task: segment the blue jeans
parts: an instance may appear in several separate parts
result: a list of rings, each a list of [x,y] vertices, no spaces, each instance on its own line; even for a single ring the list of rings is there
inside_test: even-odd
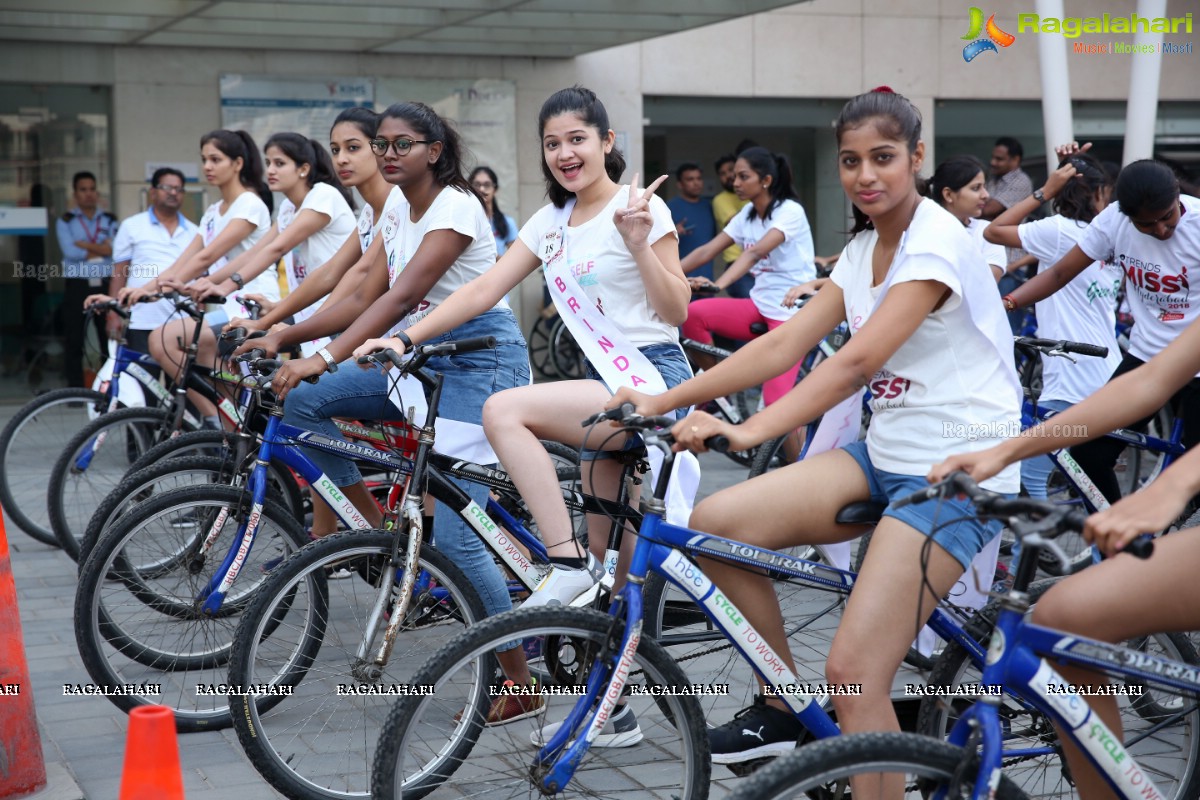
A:
[[[507,310],[490,311],[428,342],[432,343],[483,336],[494,336],[498,342],[497,348],[430,359],[427,364],[428,371],[444,373],[444,381],[438,415],[449,419],[480,424],[483,403],[491,394],[530,382],[527,347],[512,313]],[[287,395],[283,422],[340,439],[333,417],[393,421],[402,419],[402,413],[388,400],[388,379],[380,369],[364,370],[351,359],[341,363],[336,373],[324,375],[318,384],[301,384]],[[489,617],[512,608],[504,577],[484,544],[459,516],[444,509],[435,515],[434,542],[438,550],[461,568],[477,589]],[[331,454],[306,449],[305,454],[339,486],[347,486],[362,480],[354,463]],[[456,480],[453,482],[482,507],[486,506],[490,490],[480,484]]]

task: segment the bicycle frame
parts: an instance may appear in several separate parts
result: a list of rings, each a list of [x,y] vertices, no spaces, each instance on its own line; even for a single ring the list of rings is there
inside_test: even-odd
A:
[[[665,522],[663,501],[674,458],[667,447],[664,465],[641,525],[627,581],[608,610],[615,623],[624,623],[619,646],[613,651],[619,655],[611,680],[604,681],[605,658],[598,659],[591,669],[583,697],[573,707],[560,729],[535,755],[534,766],[548,768],[541,784],[548,790],[567,785],[592,742],[598,736],[619,701],[641,634],[643,618],[642,588],[649,569],[659,573],[690,597],[768,686],[791,686],[797,690],[780,692],[779,697],[812,735],[823,738],[840,735],[839,729],[814,695],[799,690],[798,679],[742,613],[684,553],[760,568],[837,592],[850,592],[856,577],[854,573]],[[942,639],[959,642],[982,664],[984,651],[947,612],[938,608],[927,623]],[[567,747],[575,731],[596,702],[601,702],[586,731]]]
[[[1045,654],[1065,664],[1104,669],[1114,673],[1194,694],[1200,692],[1200,672],[1193,666],[1114,645],[1064,633],[1027,622],[1018,608],[1005,606],[1000,613],[983,673],[984,686],[1006,686],[1014,695],[1053,720],[1060,732],[1077,744],[1114,789],[1124,797],[1160,800],[1164,797],[1122,743],[1069,684],[1038,654]],[[1002,731],[999,716],[1000,697],[985,696],[966,711],[951,731],[949,742],[965,747],[973,732],[979,731],[982,738],[981,766],[976,780],[975,798],[987,798],[999,783],[1001,768]],[[1150,733],[1162,728],[1195,709],[1194,705],[1157,723]],[[1050,686],[1068,688],[1062,693],[1051,690]],[[1021,755],[1011,751],[1004,756]]]

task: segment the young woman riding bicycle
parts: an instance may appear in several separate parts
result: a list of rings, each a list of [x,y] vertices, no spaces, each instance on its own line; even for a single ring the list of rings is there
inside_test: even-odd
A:
[[[918,192],[917,179],[924,155],[919,112],[907,99],[883,89],[857,96],[844,106],[836,125],[840,178],[855,211],[855,232],[825,287],[787,323],[755,340],[716,367],[662,395],[650,398],[623,389],[611,403],[633,400],[641,413],[654,414],[698,403],[763,380],[798,360],[839,324],[849,322],[851,340],[778,401],[737,427],[697,411],[672,429],[679,446],[700,450],[709,436],[726,435],[735,449],[752,446],[809,422],[843,400],[870,386],[873,414],[865,441],[812,457],[712,495],[696,507],[690,527],[773,549],[846,541],[863,531],[834,523],[836,513],[848,503],[873,499],[886,502],[922,487],[926,467],[948,450],[972,450],[987,445],[975,435],[994,436],[1019,423],[1019,402],[1010,335],[990,271],[960,222]],[[831,698],[843,731],[898,730],[890,699],[893,678],[917,631],[997,529],[972,519],[938,525],[970,514],[964,501],[943,506],[935,521],[932,509],[885,509],[830,650],[825,675],[834,684],[861,684],[862,695]],[[729,764],[792,750],[802,729],[778,700],[762,698],[710,734],[714,761]],[[794,670],[773,584],[767,577],[708,560],[702,567]],[[989,488],[1009,494],[1019,489],[1015,467],[992,481]]]

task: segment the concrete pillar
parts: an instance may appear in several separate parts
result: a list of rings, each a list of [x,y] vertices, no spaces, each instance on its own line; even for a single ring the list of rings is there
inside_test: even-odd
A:
[[[1070,141],[1074,138],[1067,52],[1068,40],[1060,35],[1037,35],[1039,56],[1045,143],[1048,169],[1053,169],[1056,165],[1054,153],[1056,146]],[[1040,18],[1051,17],[1061,19],[1065,17],[1062,0],[1037,0],[1036,11]]]
[[[1159,53],[1152,55],[1137,55],[1130,57],[1132,63],[1128,97],[1123,165],[1152,156],[1153,151],[1162,57]],[[1167,16],[1167,0],[1138,0],[1137,13],[1138,17],[1150,19]],[[1150,45],[1159,48],[1163,40],[1163,33],[1137,31],[1134,44],[1138,46]]]

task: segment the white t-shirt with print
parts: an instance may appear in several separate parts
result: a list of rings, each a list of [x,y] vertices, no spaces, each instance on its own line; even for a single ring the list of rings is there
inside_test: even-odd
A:
[[[1078,243],[1084,253],[1095,260],[1115,263],[1125,276],[1127,296],[1135,323],[1130,335],[1129,353],[1142,360],[1149,360],[1160,352],[1200,315],[1200,298],[1192,300],[1190,282],[1197,279],[1200,265],[1200,199],[1186,195],[1180,195],[1183,212],[1171,238],[1163,241],[1139,232],[1115,202],[1110,204],[1091,223]]]
[[[605,207],[584,224],[566,227],[562,248],[570,270],[585,294],[626,336],[633,345],[640,348],[648,345],[678,342],[678,329],[664,322],[651,305],[639,270],[613,221],[616,210],[628,206],[629,187],[623,184]],[[560,210],[551,203],[539,210],[520,230],[518,237],[534,254],[541,252],[543,238],[561,225],[558,219]],[[653,222],[647,241],[652,245],[666,235],[675,235],[675,227],[668,207],[660,197],[652,196],[649,207]]]
[[[966,227],[968,231],[987,264],[995,266],[1004,271],[1008,263],[1006,248],[1000,245],[989,242],[983,237],[983,232],[989,223],[981,219],[971,218]]]
[[[1116,266],[1094,261],[1063,288],[1036,304],[1038,336],[1049,339],[1074,341],[1108,347],[1109,353],[1105,359],[1075,355],[1076,363],[1057,357],[1042,357],[1043,383],[1041,399],[1077,403],[1088,397],[1109,380],[1122,358],[1115,336],[1115,307],[1122,276]],[[1058,214],[1044,219],[1019,225],[1017,231],[1022,249],[1039,259],[1039,272],[1047,270],[1063,258],[1078,242],[1088,225]]]
[[[338,190],[326,183],[317,183],[311,188],[298,210],[286,197],[281,205],[276,221],[281,236],[299,213],[305,210],[311,210],[329,217],[329,222],[298,245],[292,250],[286,273],[289,292],[296,290],[307,275],[321,266],[333,256],[355,230],[355,218],[347,202]],[[321,300],[294,314],[297,323],[311,317],[325,300]]]
[[[796,312],[795,307],[784,308],[782,304],[787,291],[796,285],[815,279],[815,252],[810,228],[804,209],[797,201],[785,200],[772,211],[769,219],[760,219],[751,206],[740,210],[723,229],[743,251],[758,242],[773,228],[784,233],[784,241],[749,269],[755,280],[750,296],[759,312],[770,320],[787,320]]]
[[[842,289],[852,336],[865,325],[887,288],[906,281],[933,280],[943,284],[953,292],[940,308],[928,315],[904,344],[891,356],[869,382],[873,414],[866,439],[869,455],[877,469],[904,475],[923,475],[951,454],[985,449],[1020,431],[1020,391],[1012,355],[1011,335],[992,273],[962,223],[934,202],[926,199],[919,205],[882,285],[873,286],[872,256],[878,237],[874,230],[860,233],[849,242],[830,277]],[[1019,466],[1014,464],[981,485],[994,491],[1015,492],[1019,489]]]
[[[201,219],[200,230],[205,246],[210,245],[232,220],[245,219],[255,226],[251,234],[233,246],[222,258],[217,260],[209,269],[210,274],[218,270],[228,262],[255,245],[267,231],[271,224],[270,213],[266,205],[254,191],[245,191],[237,197],[224,214],[220,213],[221,200],[210,206]],[[245,284],[240,294],[260,294],[275,303],[281,298],[276,267],[272,264],[267,270]],[[248,317],[250,312],[241,306],[240,315]],[[227,308],[232,315],[231,303]]]
[[[384,219],[389,211],[401,204],[406,204],[406,200],[401,189],[395,185],[388,194],[378,220],[374,220],[374,212],[372,207],[369,203],[365,203],[358,216],[357,227],[361,250],[365,253],[382,227]]]
[[[393,285],[420,246],[426,234],[439,230],[452,230],[470,238],[471,242],[426,296],[400,324],[401,329],[411,327],[454,292],[492,267],[496,259],[496,248],[490,225],[481,202],[473,195],[452,187],[444,187],[418,221],[412,222],[410,206],[406,203],[398,204],[384,215],[381,233],[387,258],[389,286]],[[507,302],[502,299],[494,308],[507,308]]]

